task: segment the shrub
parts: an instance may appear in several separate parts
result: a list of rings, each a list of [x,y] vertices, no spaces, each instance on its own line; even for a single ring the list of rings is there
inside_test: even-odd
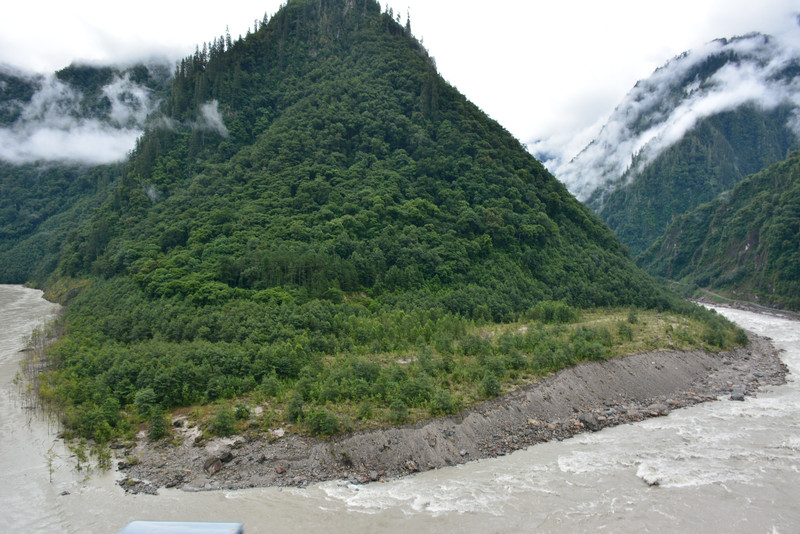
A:
[[[629,324],[620,320],[617,324],[617,330],[618,336],[621,340],[628,341],[633,341],[633,331]]]
[[[302,395],[294,394],[290,400],[287,405],[287,420],[292,423],[299,422],[304,417],[303,403],[304,405]]]
[[[390,418],[391,422],[399,424],[407,421],[408,417],[408,408],[406,404],[400,399],[395,399],[390,406]]]
[[[340,427],[340,422],[336,415],[325,409],[312,408],[304,417],[304,422],[313,434],[321,436],[330,436],[337,433]]]
[[[247,420],[250,416],[250,411],[248,407],[242,404],[237,404],[234,415],[236,420]]]
[[[280,391],[281,387],[281,383],[277,376],[274,370],[272,373],[264,377],[262,381],[262,387],[264,394],[270,397],[276,397]]]
[[[151,441],[158,441],[167,435],[167,426],[163,412],[160,407],[154,407],[151,411],[149,423],[149,430],[148,434]]]
[[[485,397],[490,398],[496,397],[500,394],[501,390],[501,385],[499,381],[495,375],[490,371],[486,371],[483,378],[481,382],[481,389]]]
[[[359,403],[357,409],[356,416],[358,419],[365,420],[373,418],[373,411],[371,402],[368,400],[364,400]]]
[[[157,398],[153,389],[148,387],[138,391],[135,396],[134,400],[134,404],[140,416],[147,418],[150,417],[151,413],[157,404]]]
[[[437,390],[430,401],[429,406],[429,412],[433,415],[443,415],[455,413],[457,411],[456,404],[453,400],[452,396],[446,391],[441,390]]]
[[[235,415],[230,406],[224,405],[219,407],[215,415],[212,425],[213,432],[221,436],[229,436],[234,432],[235,422]]]
[[[714,326],[709,326],[704,333],[703,340],[710,345],[721,348],[725,346],[725,333],[722,328],[715,324]]]
[[[528,314],[532,319],[545,323],[553,323],[562,324],[576,322],[580,317],[580,310],[572,307],[562,301],[542,301],[532,308]]]

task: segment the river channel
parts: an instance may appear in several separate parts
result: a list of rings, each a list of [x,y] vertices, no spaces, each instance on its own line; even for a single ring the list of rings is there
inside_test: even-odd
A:
[[[247,533],[325,532],[329,534],[360,532],[447,532],[504,533],[529,532],[748,532],[791,533],[800,531],[800,382],[800,322],[727,308],[717,310],[745,328],[773,339],[790,371],[787,385],[770,388],[743,402],[721,400],[671,412],[666,416],[543,444],[502,457],[424,473],[394,481],[357,486],[342,482],[328,482],[302,489],[263,489],[194,493],[162,489],[158,496],[125,494],[116,484],[117,473],[76,471],[74,456],[57,437],[57,425],[37,417],[15,394],[13,381],[27,337],[56,313],[58,307],[42,299],[41,292],[17,286],[0,286],[0,503],[0,532],[116,533],[133,519],[243,521]]]

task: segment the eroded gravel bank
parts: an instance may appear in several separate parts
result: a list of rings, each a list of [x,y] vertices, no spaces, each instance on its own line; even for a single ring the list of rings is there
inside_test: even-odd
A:
[[[188,434],[180,446],[152,446],[143,439],[131,453],[140,459],[136,465],[119,465],[125,477],[118,483],[129,492],[156,493],[159,487],[174,487],[194,491],[274,486],[303,486],[324,480],[341,479],[364,483],[501,455],[539,443],[666,414],[673,410],[713,399],[744,400],[744,395],[753,395],[762,386],[784,384],[787,369],[768,339],[752,336],[750,346],[717,355],[698,351],[645,353],[607,361],[587,363],[561,371],[537,383],[475,407],[459,415],[436,419],[415,425],[349,434],[325,441],[298,435],[282,436],[262,435],[257,438],[214,439],[199,448]]]

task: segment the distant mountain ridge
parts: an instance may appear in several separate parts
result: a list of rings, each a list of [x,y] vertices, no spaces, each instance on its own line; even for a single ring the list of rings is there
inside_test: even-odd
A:
[[[785,160],[743,180],[731,190],[677,218],[662,237],[640,257],[640,263],[651,272],[669,279],[724,292],[735,297],[781,307],[800,309],[800,151],[795,151]]]
[[[123,160],[145,127],[147,117],[165,97],[174,67],[168,63],[151,62],[127,66],[110,66],[73,64],[49,75],[28,73],[6,66],[0,66],[0,160],[15,164],[22,164],[47,162],[94,165]]]
[[[728,39],[719,39],[699,49],[686,52],[655,71],[652,76],[637,83],[611,116],[596,139],[572,160],[551,169],[569,190],[601,216],[635,254],[639,254],[657,238],[675,216],[713,198],[746,176],[784,158],[788,151],[800,146],[800,51],[791,41],[758,34]]]
[[[750,105],[766,110],[773,110],[782,104],[800,108],[800,51],[770,36],[755,33],[730,39],[718,39],[699,49],[686,52],[658,69],[649,78],[639,81],[618,106],[596,138],[572,160],[554,169],[555,174],[579,200],[586,201],[593,197],[595,206],[602,207],[604,195],[636,179],[637,173],[667,148],[675,143],[700,120],[724,111],[732,111],[744,105]],[[800,132],[800,116],[795,112],[786,125],[796,133]]]
[[[5,282],[23,283],[32,279],[41,280],[56,267],[61,247],[71,226],[80,224],[99,206],[122,170],[121,162],[134,147],[137,138],[144,130],[148,117],[168,93],[173,66],[164,61],[122,66],[73,64],[49,75],[35,74],[0,65],[0,272]]]

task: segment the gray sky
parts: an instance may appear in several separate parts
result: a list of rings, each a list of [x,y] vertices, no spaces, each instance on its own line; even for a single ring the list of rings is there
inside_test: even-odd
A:
[[[523,142],[554,136],[565,150],[579,150],[592,136],[632,86],[674,56],[716,38],[733,36],[755,31],[777,34],[796,23],[792,14],[800,12],[799,0],[672,0],[668,2],[632,0],[494,1],[392,0],[389,4],[404,20],[410,10],[412,29],[436,60],[441,75]],[[191,53],[198,44],[223,34],[227,25],[234,39],[266,13],[272,15],[280,6],[281,0],[270,0],[203,3],[181,0],[140,0],[132,4],[90,0],[43,0],[35,2],[14,2],[4,7],[0,24],[0,62],[28,70],[50,72],[79,59],[100,62],[124,61],[157,55],[179,58]]]

